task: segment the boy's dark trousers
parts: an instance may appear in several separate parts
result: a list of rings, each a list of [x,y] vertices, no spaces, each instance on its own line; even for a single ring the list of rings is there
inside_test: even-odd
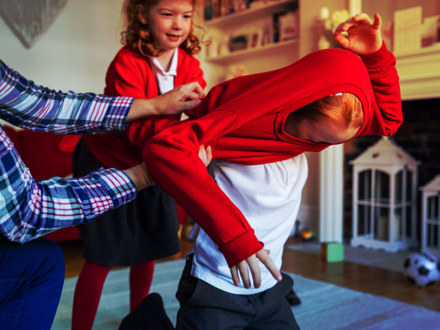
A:
[[[289,275],[283,273],[283,280],[270,289],[258,294],[246,295],[239,295],[231,294],[216,288],[203,281],[191,276],[192,255],[187,257],[186,265],[181,278],[176,296],[180,303],[181,307],[178,313],[176,329],[207,330],[205,329],[216,330],[249,329],[288,330],[299,329],[286,297],[293,285],[293,281]]]

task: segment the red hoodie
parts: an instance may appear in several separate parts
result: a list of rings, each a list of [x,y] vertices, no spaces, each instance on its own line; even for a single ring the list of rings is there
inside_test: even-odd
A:
[[[136,165],[142,162],[141,152],[145,144],[153,135],[167,127],[180,123],[180,114],[176,116],[154,116],[144,120],[137,121],[128,125],[124,133],[116,134],[83,135],[83,138],[89,149],[100,162],[107,167],[114,167],[120,169],[125,169]],[[138,98],[153,98],[159,95],[156,78],[153,71],[148,62],[147,58],[133,51],[126,45],[118,52],[108,68],[104,93],[109,96],[128,96]],[[203,89],[207,86],[198,60],[178,47],[178,56],[177,73],[174,84],[175,87],[186,83],[198,81]],[[187,116],[192,117],[191,111]]]
[[[203,102],[195,109],[198,119],[187,121],[165,130],[153,138],[143,150],[143,158],[153,179],[181,205],[217,244],[230,266],[235,265],[263,248],[252,229],[240,211],[217,186],[198,157],[199,144],[212,145],[214,159],[220,159],[246,164],[260,164],[284,160],[307,151],[321,151],[330,145],[302,140],[289,135],[283,129],[285,121],[290,113],[312,102],[329,95],[341,92],[350,92],[358,96],[362,103],[364,111],[364,124],[356,135],[393,135],[402,122],[400,91],[394,56],[384,46],[375,53],[361,58],[348,50],[338,49],[319,50],[282,69],[237,78],[218,85],[211,90]]]

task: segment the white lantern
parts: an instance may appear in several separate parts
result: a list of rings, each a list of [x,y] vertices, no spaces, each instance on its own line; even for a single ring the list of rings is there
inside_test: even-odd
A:
[[[353,237],[350,245],[380,249],[393,252],[408,247],[416,242],[416,225],[417,169],[419,162],[414,159],[392,140],[383,136],[379,141],[365,151],[354,160],[350,162],[353,166]]]
[[[440,202],[440,175],[437,175],[436,177],[421,188],[422,194],[422,250],[428,249],[435,254],[439,255],[440,251]]]

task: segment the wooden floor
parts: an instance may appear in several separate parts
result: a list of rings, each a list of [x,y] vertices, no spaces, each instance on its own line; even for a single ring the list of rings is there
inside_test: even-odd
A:
[[[338,263],[327,263],[322,261],[320,257],[312,254],[286,249],[284,253],[282,270],[289,272],[298,274],[308,278],[330,283],[354,290],[381,296],[411,304],[420,306],[440,312],[440,283],[437,283],[430,287],[424,288],[420,288],[411,284],[403,277],[402,273],[345,261]],[[60,244],[65,254],[66,264],[66,277],[72,277],[78,275],[82,267],[84,260],[82,256],[83,245],[81,241],[67,242]],[[190,245],[188,242],[182,241],[182,248],[183,252],[165,260],[181,258],[185,251],[187,251]],[[291,240],[288,244],[294,243]]]

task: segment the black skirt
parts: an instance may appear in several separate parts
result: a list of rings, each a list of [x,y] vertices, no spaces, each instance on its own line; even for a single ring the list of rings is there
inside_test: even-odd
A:
[[[131,266],[170,256],[178,252],[180,248],[178,233],[179,227],[175,201],[167,194],[157,186],[152,186],[141,191],[133,201],[116,209],[110,210],[98,217],[88,224],[82,224],[78,226],[81,235],[85,243],[84,257],[87,261],[109,267],[116,266]],[[89,150],[82,139],[74,150],[73,161],[73,172],[75,177],[80,177],[104,167],[93,155]]]

